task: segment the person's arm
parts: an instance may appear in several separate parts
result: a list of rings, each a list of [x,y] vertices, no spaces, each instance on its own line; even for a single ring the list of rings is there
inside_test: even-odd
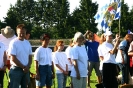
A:
[[[38,68],[39,68],[38,65],[38,61],[36,60],[34,60],[35,69],[36,75],[36,79],[39,80],[40,78],[40,76]]]
[[[67,75],[67,71],[63,70],[58,64],[54,64],[57,66],[55,67],[58,67],[61,72],[66,75]]]
[[[30,68],[32,63],[32,55],[29,55],[29,61],[27,67]]]
[[[11,55],[11,60],[19,67],[23,69],[26,67],[16,58],[16,55]]]
[[[90,30],[87,30],[85,34],[84,35],[85,38],[87,38],[87,34],[91,32]]]
[[[6,69],[7,64],[7,60],[6,51],[4,53],[3,59],[4,65],[2,69],[3,70],[5,71]]]
[[[52,63],[52,70],[53,78],[55,78],[55,76],[54,65],[53,60]]]
[[[76,59],[73,59],[73,64],[76,72],[77,78],[78,79],[80,80],[80,75],[78,67],[78,64]]]
[[[131,51],[132,52],[128,52],[129,57],[130,56],[133,56],[133,52]]]
[[[100,60],[104,61],[102,60],[104,59],[103,56],[99,56]]]
[[[126,63],[124,61],[123,51],[122,50],[118,50],[120,51],[120,54],[122,58],[122,64]]]
[[[119,45],[120,40],[120,36],[116,41],[116,42],[113,49],[110,51],[109,50],[110,54],[115,54],[117,50],[118,45]]]

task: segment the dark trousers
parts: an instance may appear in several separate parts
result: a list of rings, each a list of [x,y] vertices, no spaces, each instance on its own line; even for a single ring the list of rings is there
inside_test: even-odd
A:
[[[122,73],[122,77],[121,84],[126,84],[124,83],[128,84],[129,80],[128,82],[129,78],[129,70],[127,64],[120,64],[122,63],[118,64]]]
[[[4,75],[4,71],[0,71],[0,82],[1,88],[3,88],[3,83]]]
[[[116,76],[117,76],[116,64],[108,63],[103,63],[103,82],[104,88],[118,88],[118,84]]]

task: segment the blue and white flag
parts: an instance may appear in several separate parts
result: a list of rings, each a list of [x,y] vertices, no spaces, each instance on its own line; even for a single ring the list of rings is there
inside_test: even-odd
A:
[[[128,31],[128,34],[133,34],[133,31],[132,33],[129,29]]]

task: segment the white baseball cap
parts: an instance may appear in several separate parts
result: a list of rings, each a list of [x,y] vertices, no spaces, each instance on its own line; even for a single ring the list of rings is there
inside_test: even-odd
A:
[[[107,36],[109,36],[113,34],[111,31],[106,31],[104,35]]]

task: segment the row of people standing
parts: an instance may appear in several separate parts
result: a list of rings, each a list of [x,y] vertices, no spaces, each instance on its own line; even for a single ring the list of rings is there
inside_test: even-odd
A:
[[[65,88],[66,84],[67,75],[69,74],[69,71],[71,71],[70,77],[71,75],[72,79],[73,88],[86,88],[87,78],[88,70],[87,72],[88,62],[88,58],[85,47],[81,45],[83,45],[84,37],[82,33],[78,32],[77,32],[74,37],[73,42],[74,40],[74,45],[72,49],[72,53],[69,52],[70,49],[67,49],[66,52],[68,52],[67,54],[61,51],[64,49],[64,44],[62,40],[57,40],[56,44],[54,48],[54,52],[52,55],[52,50],[48,48],[49,39],[50,39],[49,35],[45,34],[44,34],[41,36],[42,46],[39,47],[35,52],[35,53],[34,57],[37,76],[36,84],[37,88],[41,88],[46,85],[47,88],[50,88],[52,85],[52,77],[56,77],[53,75],[55,74],[53,70],[50,68],[54,69],[54,65],[55,66],[57,79],[58,83],[58,88]],[[50,73],[52,72],[53,74]],[[70,46],[69,48],[71,48]],[[68,54],[69,53],[71,54]]]

